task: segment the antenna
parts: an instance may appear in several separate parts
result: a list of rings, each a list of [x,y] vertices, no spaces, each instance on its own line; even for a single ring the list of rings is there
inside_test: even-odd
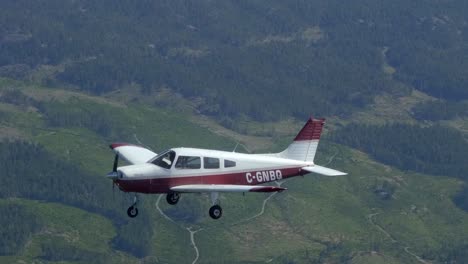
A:
[[[238,146],[239,146],[239,142],[238,141],[235,147],[232,152],[235,152]]]
[[[138,143],[139,144],[144,147],[150,150],[151,151],[153,151],[151,148],[140,141],[136,134],[133,134],[133,135],[135,139]]]

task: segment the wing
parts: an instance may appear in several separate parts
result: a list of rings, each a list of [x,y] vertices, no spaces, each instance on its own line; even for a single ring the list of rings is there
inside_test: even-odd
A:
[[[192,193],[203,192],[276,192],[286,190],[286,188],[279,187],[273,186],[269,186],[237,185],[231,185],[209,184],[194,184],[190,185],[182,185],[169,188],[173,191],[180,192],[188,192]]]
[[[157,154],[143,147],[136,145],[125,143],[114,143],[110,145],[111,149],[122,158],[128,162],[132,164],[141,164],[146,162],[157,155]]]
[[[312,165],[314,166],[310,166],[302,167],[301,169],[306,171],[316,173],[327,176],[340,176],[347,175],[347,173],[336,170],[330,168],[322,167],[324,166]]]

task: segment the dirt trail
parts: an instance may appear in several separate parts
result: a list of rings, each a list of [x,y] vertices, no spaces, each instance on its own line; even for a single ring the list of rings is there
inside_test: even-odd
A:
[[[382,213],[378,212],[380,213],[374,213],[367,215],[367,218],[371,224],[387,236],[391,241],[391,242],[396,244],[401,247],[406,253],[416,258],[418,262],[420,262],[426,264],[430,264],[431,262],[425,260],[419,256],[409,250],[410,247],[404,245],[393,237],[393,236],[382,227],[376,223],[374,222],[373,218]]]
[[[196,264],[200,256],[200,253],[195,240],[195,234],[203,230],[213,229],[217,227],[207,228],[201,228],[194,230],[192,226],[186,227],[184,225],[180,224],[165,214],[159,206],[160,201],[164,194],[160,194],[155,204],[156,208],[161,215],[167,220],[175,224],[181,228],[187,230],[189,233],[192,247],[194,248],[195,253],[195,257],[191,264]],[[262,207],[259,213],[256,214],[251,217],[244,219],[228,225],[228,227],[234,226],[243,223],[249,222],[261,216],[265,213],[265,209],[268,201],[275,195],[278,193],[276,192],[271,194],[263,200]],[[290,179],[285,180],[280,182],[276,182],[279,188],[280,186]]]

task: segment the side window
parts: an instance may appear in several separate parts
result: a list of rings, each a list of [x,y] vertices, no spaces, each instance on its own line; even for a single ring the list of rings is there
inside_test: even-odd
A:
[[[224,160],[224,166],[225,168],[234,167],[236,166],[236,162],[234,161],[228,160]]]
[[[175,165],[175,168],[180,169],[200,169],[201,167],[201,161],[200,157],[190,156],[179,156],[177,161]]]
[[[220,168],[220,163],[218,158],[205,157],[203,158],[204,164],[204,168],[207,169],[216,169]]]

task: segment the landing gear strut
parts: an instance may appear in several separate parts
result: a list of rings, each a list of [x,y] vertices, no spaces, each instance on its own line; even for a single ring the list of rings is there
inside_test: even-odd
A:
[[[180,196],[180,194],[176,192],[171,192],[166,195],[166,202],[167,200],[168,204],[173,205],[177,204],[179,200]]]
[[[130,218],[134,218],[138,215],[138,211],[137,206],[139,199],[138,201],[138,197],[135,193],[134,200],[133,204],[127,209],[127,214]]]
[[[210,195],[211,201],[213,205],[209,210],[209,214],[211,218],[215,219],[219,219],[222,215],[222,209],[220,205],[219,206],[220,202],[218,198],[219,194],[218,192],[211,192]]]

